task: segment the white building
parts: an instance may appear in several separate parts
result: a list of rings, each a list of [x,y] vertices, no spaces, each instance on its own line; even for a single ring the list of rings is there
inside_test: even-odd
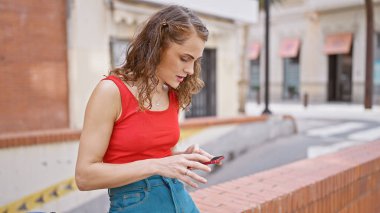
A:
[[[308,94],[309,100],[313,103],[336,102],[364,103],[365,73],[365,60],[366,22],[364,1],[360,0],[285,0],[271,6],[270,51],[270,100],[276,102],[289,101],[300,102],[304,99],[304,95]],[[265,14],[261,13],[258,24],[252,26],[250,36],[250,69],[251,87],[249,92],[251,101],[256,101],[258,89],[263,96],[264,74],[264,28]],[[374,104],[380,104],[380,1],[375,0],[373,4],[375,24],[375,43],[374,98]]]
[[[71,127],[76,128],[81,128],[86,103],[91,92],[100,79],[114,66],[121,65],[128,43],[133,37],[138,27],[152,14],[164,6],[168,1],[98,0],[73,0],[69,8],[68,31],[69,62],[70,114]],[[235,7],[228,0],[222,5],[217,6],[213,0],[208,1],[199,1],[199,4],[194,4],[194,1],[181,1],[180,3],[191,8],[198,13],[210,31],[210,35],[203,56],[204,63],[202,76],[207,86],[194,98],[191,111],[186,113],[187,117],[210,116],[216,116],[221,117],[238,115],[238,83],[242,72],[246,69],[245,50],[247,40],[248,24],[254,22],[257,15],[257,1],[241,0],[239,4],[233,3],[240,8],[236,10],[227,10]],[[211,3],[215,5],[214,10],[207,5]],[[209,10],[201,8],[211,8]],[[226,10],[219,9],[226,8]]]

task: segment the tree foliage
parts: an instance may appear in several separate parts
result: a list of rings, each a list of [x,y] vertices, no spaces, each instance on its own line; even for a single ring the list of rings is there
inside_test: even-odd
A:
[[[265,1],[267,0],[258,0],[259,2],[259,6],[260,10],[264,10],[265,5]],[[285,0],[269,0],[271,4],[275,3],[279,3]]]

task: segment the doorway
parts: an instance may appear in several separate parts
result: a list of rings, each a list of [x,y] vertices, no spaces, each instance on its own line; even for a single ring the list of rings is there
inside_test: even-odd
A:
[[[343,54],[329,55],[328,58],[329,73],[328,76],[328,101],[347,102],[351,102],[352,98],[352,55],[350,50],[350,54]]]
[[[202,68],[201,75],[201,79],[204,81],[205,85],[200,92],[192,97],[192,101],[191,105],[190,110],[186,111],[185,116],[187,118],[199,117],[212,116],[216,116],[216,49],[205,48],[203,53],[201,66]]]

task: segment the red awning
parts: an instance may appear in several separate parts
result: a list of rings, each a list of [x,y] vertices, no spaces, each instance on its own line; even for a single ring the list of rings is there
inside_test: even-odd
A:
[[[251,44],[248,49],[248,58],[251,60],[255,60],[259,57],[260,53],[260,44],[257,42],[255,42]]]
[[[280,50],[280,56],[284,58],[292,58],[297,57],[299,53],[300,43],[300,39],[296,38],[286,38],[288,39],[284,39],[281,41]]]
[[[350,52],[352,43],[352,33],[342,33],[338,34],[335,34],[326,36],[325,40],[324,51],[325,53],[330,55],[333,54],[346,54]]]

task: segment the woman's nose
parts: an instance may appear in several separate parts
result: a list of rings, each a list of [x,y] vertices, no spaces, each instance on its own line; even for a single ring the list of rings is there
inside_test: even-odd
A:
[[[192,67],[188,67],[184,68],[184,72],[189,75],[195,74],[194,73],[194,66],[190,66]]]

